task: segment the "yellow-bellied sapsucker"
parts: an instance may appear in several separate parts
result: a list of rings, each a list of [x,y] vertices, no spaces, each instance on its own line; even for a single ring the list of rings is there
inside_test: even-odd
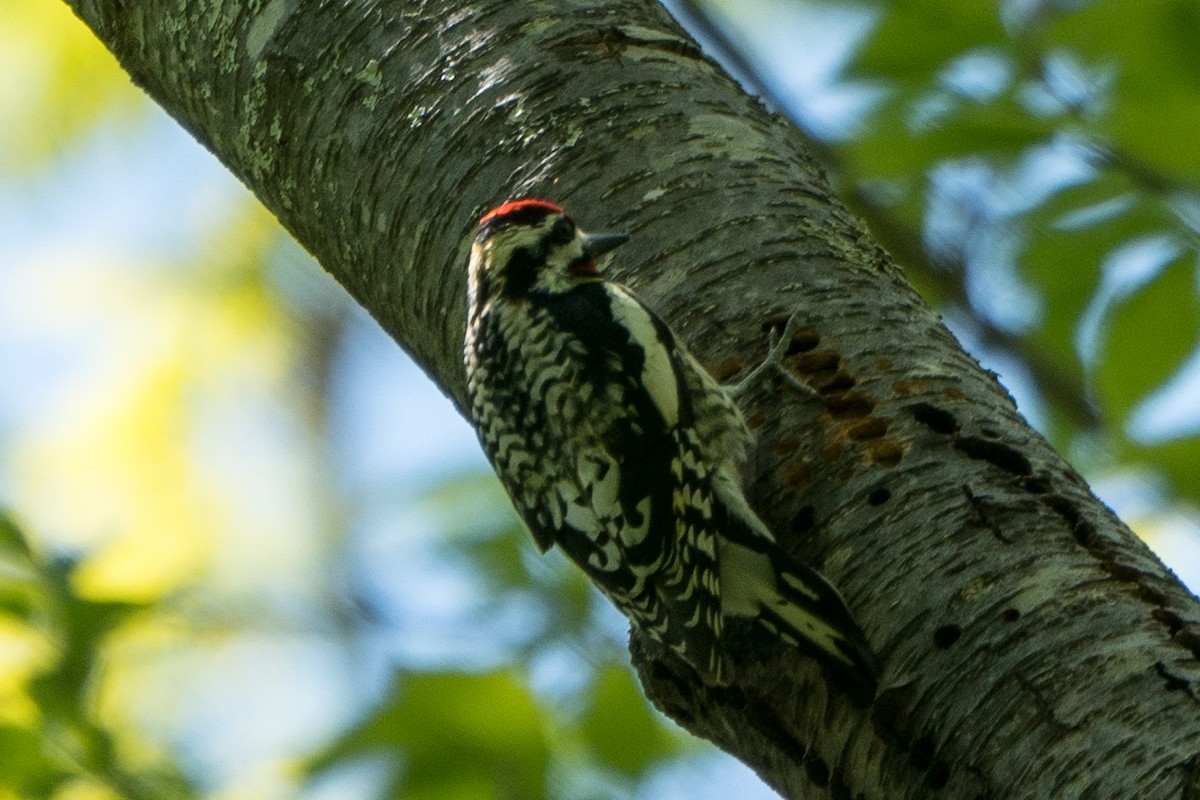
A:
[[[625,287],[603,279],[594,260],[627,240],[628,236],[585,234],[560,207],[541,200],[517,200],[497,207],[480,220],[470,259],[468,325],[464,349],[470,407],[484,450],[542,551],[558,544],[640,630],[678,654],[710,683],[726,683],[732,675],[721,637],[727,617],[753,618],[774,635],[818,658],[842,687],[869,701],[876,687],[875,657],[838,593],[819,574],[787,557],[745,499],[739,469],[751,437],[740,412],[726,391],[700,366],[665,323]]]

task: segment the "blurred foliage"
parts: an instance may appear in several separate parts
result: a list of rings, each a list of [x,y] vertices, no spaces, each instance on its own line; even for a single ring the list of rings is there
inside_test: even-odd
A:
[[[28,173],[48,165],[51,157],[62,152],[66,145],[93,130],[100,121],[130,127],[146,114],[145,99],[101,43],[74,16],[66,3],[31,0],[5,0],[0,28],[0,108],[0,170]]]
[[[681,0],[720,48],[745,63],[762,64],[759,83],[768,96],[784,97],[792,60],[756,51],[767,30],[760,20],[787,13],[869,20],[836,76],[836,85],[861,90],[865,112],[833,132],[801,108],[784,106],[818,143],[836,186],[907,270],[915,285],[934,303],[950,311],[987,352],[1015,361],[1033,377],[1024,396],[1038,395],[1049,414],[1037,422],[1063,451],[1088,458],[1078,465],[1091,475],[1138,466],[1150,470],[1189,505],[1199,500],[1200,370],[1195,362],[1200,338],[1197,247],[1200,242],[1200,151],[1193,145],[1200,126],[1200,65],[1191,52],[1200,38],[1200,2],[1189,0],[1001,0],[967,3],[950,0],[864,0],[860,2]],[[1168,382],[1183,376],[1191,390],[1173,403],[1194,408],[1174,430],[1141,431],[1131,422]]]
[[[82,798],[129,798],[138,800],[197,797],[176,766],[164,757],[147,764],[134,762],[123,754],[113,731],[97,716],[95,699],[104,668],[104,646],[110,634],[145,610],[146,605],[120,602],[98,602],[82,598],[72,586],[76,564],[65,558],[48,560],[35,551],[24,533],[11,518],[0,512],[0,652],[3,656],[0,674],[0,797],[27,800]]]
[[[0,517],[0,798],[296,797],[363,765],[375,770],[361,796],[420,798],[619,798],[639,792],[665,765],[697,750],[648,706],[629,669],[612,613],[558,554],[538,555],[492,477],[446,477],[423,490],[389,484],[375,494],[332,481],[325,466],[340,444],[330,422],[331,378],[353,326],[336,291],[305,285],[315,268],[292,253],[270,215],[242,198],[203,216],[187,254],[134,259],[98,252],[84,263],[27,263],[4,275],[8,296],[55,297],[53,306],[25,310],[29,329],[60,328],[94,361],[87,378],[15,426],[0,417],[5,498],[28,524]],[[777,46],[784,12],[856,15],[870,20],[830,83],[863,91],[862,112],[838,129],[785,107],[817,139],[836,184],[927,294],[983,344],[1024,366],[1047,412],[1041,424],[1063,450],[1080,454],[1089,476],[1147,467],[1176,490],[1165,507],[1194,515],[1200,419],[1167,435],[1138,436],[1130,423],[1196,353],[1200,155],[1192,144],[1200,124],[1200,0],[1061,0],[834,2],[791,0],[681,0],[726,56],[758,65],[767,86],[785,84],[802,48]],[[31,181],[94,132],[133,131],[151,116],[147,103],[93,37],[55,0],[5,0],[0,9],[0,167],[6,180]],[[206,659],[247,635],[305,636],[345,655],[346,684],[369,687],[334,711],[326,728],[267,752],[239,744],[263,723],[256,695],[217,716],[198,715],[204,674],[232,695],[242,670],[277,671],[302,705],[304,658],[216,670]],[[394,543],[403,557],[417,553],[470,590],[446,637],[471,636],[468,662],[398,655],[373,640],[416,638],[377,586],[338,572],[340,555],[362,545],[343,535],[401,506],[417,510],[429,536]],[[231,766],[197,752],[230,738]],[[413,617],[431,615],[440,595],[414,600]],[[397,563],[376,580],[396,584]]]
[[[313,780],[358,762],[381,758],[389,765],[386,798],[433,800],[512,800],[582,796],[581,775],[570,776],[571,769],[593,771],[589,797],[621,796],[664,760],[684,752],[682,737],[668,729],[649,708],[630,670],[613,666],[595,673],[582,709],[566,714],[539,701],[519,674],[508,672],[472,673],[434,672],[397,673],[382,700],[368,715],[310,761],[306,770]],[[557,786],[549,785],[554,761],[566,769]]]
[[[13,438],[10,457],[18,468],[12,482],[25,501],[30,518],[73,546],[89,549],[77,577],[81,590],[94,597],[149,600],[194,581],[213,557],[214,530],[237,531],[225,492],[195,459],[208,408],[220,407],[236,391],[244,404],[254,395],[272,398],[296,382],[289,371],[306,344],[263,280],[262,264],[280,235],[277,224],[260,206],[247,204],[215,223],[193,263],[134,275],[115,270],[70,275],[81,303],[62,303],[54,315],[61,330],[74,328],[82,346],[102,349],[105,379],[83,385],[54,413]],[[276,413],[300,415],[304,410],[280,409]]]
[[[508,498],[491,473],[469,474],[445,481],[430,490],[422,499],[437,517],[438,548],[447,559],[462,559],[474,576],[480,591],[480,611],[518,605],[525,609],[525,619],[514,642],[514,651],[527,659],[548,642],[569,642],[587,652],[603,651],[606,643],[590,639],[595,629],[593,616],[595,595],[586,581],[580,581],[575,568],[557,553],[545,557],[530,546],[529,535],[514,513],[496,514],[496,509],[510,509]],[[622,652],[608,652],[610,658],[621,658]]]
[[[1070,450],[1076,436],[1104,431],[1108,457],[1092,469],[1139,462],[1154,467],[1186,501],[1200,500],[1200,447],[1195,447],[1200,418],[1165,439],[1191,439],[1190,448],[1168,447],[1132,436],[1128,424],[1136,409],[1182,369],[1200,342],[1197,267],[1200,218],[1200,155],[1193,143],[1200,124],[1200,64],[1189,53],[1200,37],[1200,4],[1193,0],[1058,2],[1025,3],[896,2],[876,5],[880,20],[851,62],[847,77],[882,84],[888,92],[857,132],[835,146],[840,180],[859,186],[860,208],[880,230],[923,229],[924,255],[905,264],[924,275],[937,301],[964,304],[998,344],[1028,363],[1055,416],[1046,425],[1060,447]],[[979,302],[975,285],[999,273],[1011,273],[1032,302],[1026,318],[1012,324]],[[1164,243],[1135,285],[1115,285],[1130,258],[1129,246],[1152,239]],[[948,214],[959,224],[954,231],[929,223],[930,214]],[[1193,376],[1193,397],[1200,394],[1200,376]],[[964,190],[964,173],[976,176]]]
[[[550,745],[545,714],[522,681],[512,675],[498,673],[478,675],[435,673],[398,677],[382,703],[362,723],[340,738],[313,763],[311,770],[318,775],[338,760],[360,758],[379,753],[386,755],[402,754],[403,769],[397,771],[385,796],[418,800],[531,799],[546,796],[546,774]]]
[[[603,635],[596,617],[604,601],[559,554],[537,554],[491,473],[462,475],[429,487],[415,502],[436,518],[438,556],[467,571],[478,594],[466,615],[485,620],[492,638],[504,635],[503,659],[524,668],[468,672],[454,669],[398,671],[361,719],[306,766],[312,781],[343,769],[382,758],[389,768],[386,798],[461,798],[622,797],[666,760],[688,752],[688,739],[650,708],[629,668],[617,663],[624,659],[623,644]],[[538,660],[563,647],[571,652],[572,681],[549,698],[539,698],[529,687]],[[454,638],[474,635],[470,627],[443,633]]]

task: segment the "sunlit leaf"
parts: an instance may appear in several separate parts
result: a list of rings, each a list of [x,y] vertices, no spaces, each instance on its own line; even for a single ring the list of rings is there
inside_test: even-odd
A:
[[[33,617],[42,597],[42,588],[29,545],[22,532],[8,516],[0,516],[0,619],[6,614],[25,621]]]
[[[3,756],[0,760],[0,786],[20,793],[20,796],[32,798],[44,797],[69,774],[46,753],[41,732],[35,729],[0,724],[0,752]]]
[[[60,151],[67,142],[90,130],[102,118],[124,124],[143,117],[151,107],[143,94],[131,82],[114,58],[64,3],[39,0],[5,0],[0,6],[0,98],[0,168],[22,172],[42,166],[49,157]]]
[[[92,601],[76,595],[71,578],[76,563],[66,559],[45,561],[30,548],[21,530],[10,524],[9,535],[21,539],[9,547],[26,555],[17,583],[30,612],[21,617],[0,615],[0,642],[4,656],[0,661],[0,795],[9,788],[23,798],[98,798],[121,797],[130,800],[173,800],[195,796],[175,766],[160,763],[129,771],[121,761],[113,733],[96,719],[93,690],[104,645],[110,633],[144,608],[134,604]],[[11,574],[0,574],[0,591],[12,584]]]
[[[0,509],[0,555],[7,551],[16,554],[21,557],[28,558],[31,554],[27,540],[15,521],[7,511]]]

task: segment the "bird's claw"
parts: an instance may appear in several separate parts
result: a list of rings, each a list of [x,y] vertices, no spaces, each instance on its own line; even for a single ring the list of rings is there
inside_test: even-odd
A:
[[[788,385],[804,396],[812,398],[820,397],[815,389],[800,380],[783,362],[795,334],[795,329],[799,322],[798,314],[793,313],[788,319],[782,333],[777,333],[775,327],[770,328],[770,342],[768,352],[764,359],[744,377],[735,383],[726,385],[725,390],[735,398],[740,397],[764,379],[767,370],[775,370]]]

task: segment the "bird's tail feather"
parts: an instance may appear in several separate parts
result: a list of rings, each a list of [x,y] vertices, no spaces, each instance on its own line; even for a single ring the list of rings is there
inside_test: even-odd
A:
[[[878,684],[879,665],[872,649],[836,589],[817,572],[789,558],[767,533],[741,520],[730,519],[723,528],[719,555],[722,609],[726,615],[750,617],[775,636],[818,660],[833,683],[857,702],[866,706],[874,699]]]

